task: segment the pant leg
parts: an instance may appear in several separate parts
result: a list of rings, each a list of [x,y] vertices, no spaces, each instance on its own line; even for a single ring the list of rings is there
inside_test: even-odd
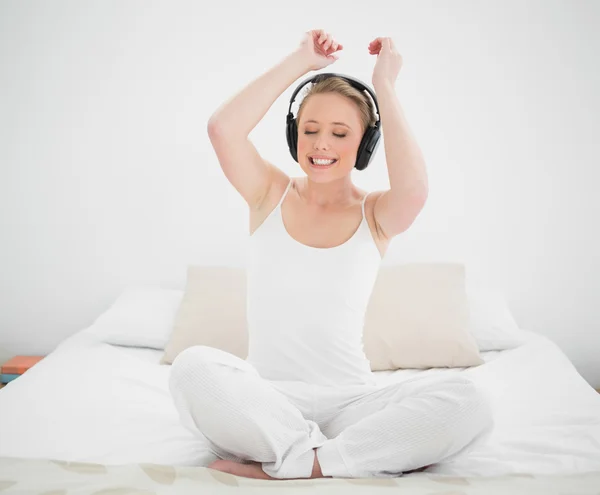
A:
[[[282,392],[284,388],[277,389],[261,377],[255,368],[245,361],[232,354],[207,346],[193,346],[180,353],[172,363],[169,381],[170,391],[183,424],[189,430],[199,432],[208,440],[213,450],[219,457],[240,462],[247,461],[261,462],[264,472],[276,478],[308,478],[311,474],[315,456],[313,449],[323,444],[326,439],[314,421],[306,420],[298,408],[293,405]]]
[[[336,413],[334,406],[319,422],[322,431],[330,440],[316,451],[324,475],[338,477],[397,477],[403,473],[425,467],[463,453],[488,437],[493,427],[492,411],[486,398],[467,377],[457,375],[443,377],[420,377],[369,392],[345,405]]]

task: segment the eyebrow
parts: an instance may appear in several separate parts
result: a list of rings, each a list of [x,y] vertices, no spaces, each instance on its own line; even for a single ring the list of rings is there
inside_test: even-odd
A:
[[[348,125],[342,122],[332,122],[332,124],[337,125],[341,125],[350,128]],[[316,124],[320,123],[314,120],[308,120],[304,123],[318,123]]]

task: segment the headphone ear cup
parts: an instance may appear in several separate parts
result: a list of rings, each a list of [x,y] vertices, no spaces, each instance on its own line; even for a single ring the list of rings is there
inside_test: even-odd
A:
[[[286,137],[290,153],[295,161],[298,162],[297,155],[297,134],[298,132],[296,119],[291,117],[292,114],[288,115],[288,119],[286,127]]]
[[[381,134],[379,127],[370,127],[365,133],[358,148],[355,168],[359,170],[364,170],[368,165],[372,159],[379,145]]]

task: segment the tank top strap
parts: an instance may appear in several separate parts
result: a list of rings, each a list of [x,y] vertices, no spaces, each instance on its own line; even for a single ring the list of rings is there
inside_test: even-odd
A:
[[[281,207],[282,204],[292,184],[293,180],[291,177],[285,190],[277,205],[277,208]]]
[[[366,219],[365,208],[365,206],[366,200],[370,193],[367,193],[364,197],[361,204],[363,219]]]

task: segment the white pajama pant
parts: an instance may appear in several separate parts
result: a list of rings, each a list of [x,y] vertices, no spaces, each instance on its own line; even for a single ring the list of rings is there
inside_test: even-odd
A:
[[[343,478],[392,477],[448,459],[468,450],[488,437],[493,427],[492,413],[487,401],[471,381],[461,375],[418,377],[384,387],[360,386],[329,387],[301,382],[270,381],[262,378],[252,365],[232,354],[208,346],[193,346],[180,353],[171,365],[169,387],[183,425],[191,431],[202,434],[218,458],[242,462],[260,462],[264,472],[277,479],[310,478],[316,453],[323,475]]]

